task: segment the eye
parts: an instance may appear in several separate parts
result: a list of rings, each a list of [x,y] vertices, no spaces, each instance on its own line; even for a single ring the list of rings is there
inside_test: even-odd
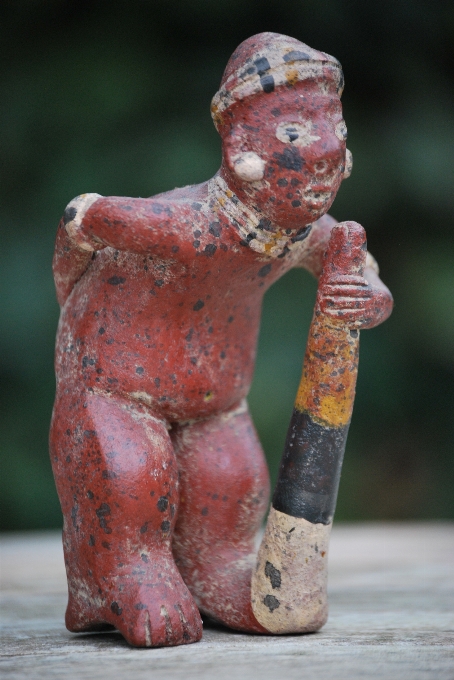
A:
[[[344,141],[347,139],[347,128],[344,119],[337,124],[335,128],[335,132],[336,136],[339,140]]]
[[[328,167],[328,162],[325,160],[321,160],[323,161],[319,161],[315,164],[314,169],[316,174],[324,174],[326,171]]]
[[[300,122],[289,121],[280,123],[276,129],[276,135],[277,139],[285,144],[291,144],[295,146],[304,147],[320,139],[318,135],[313,134],[313,127],[310,121]]]

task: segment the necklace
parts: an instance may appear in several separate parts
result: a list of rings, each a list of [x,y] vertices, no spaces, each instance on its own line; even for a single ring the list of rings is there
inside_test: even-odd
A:
[[[270,230],[270,221],[264,218],[260,218],[257,212],[247,207],[230,189],[220,175],[217,175],[208,182],[208,202],[209,208],[226,216],[228,220],[238,231],[243,244],[248,246],[255,251],[274,258],[282,258],[290,253],[299,255],[306,246],[303,241],[310,232],[312,225],[308,225],[291,237],[280,230],[276,232]]]

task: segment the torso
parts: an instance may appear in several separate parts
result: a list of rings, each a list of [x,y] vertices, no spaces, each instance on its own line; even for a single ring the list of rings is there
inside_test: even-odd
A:
[[[202,196],[201,205],[202,218],[189,236],[192,240],[193,252],[187,262],[177,259],[164,259],[107,248],[99,251],[88,269],[74,288],[63,309],[60,322],[56,362],[58,381],[65,385],[83,384],[88,389],[121,395],[147,404],[153,412],[171,422],[203,417],[226,410],[246,395],[252,380],[263,295],[269,286],[294,264],[291,258],[272,258],[241,244],[236,228],[222,215],[210,212]],[[188,198],[194,203],[195,186]],[[179,200],[186,200],[180,189]]]

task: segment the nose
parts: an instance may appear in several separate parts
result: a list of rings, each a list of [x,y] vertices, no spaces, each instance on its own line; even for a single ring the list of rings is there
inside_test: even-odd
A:
[[[324,126],[323,130],[319,128],[319,139],[308,147],[304,153],[305,167],[314,177],[315,181],[322,180],[333,176],[340,171],[342,172],[345,165],[345,143],[339,140],[333,131]]]

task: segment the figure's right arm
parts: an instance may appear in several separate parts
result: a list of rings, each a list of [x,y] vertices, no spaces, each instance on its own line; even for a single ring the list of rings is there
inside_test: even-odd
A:
[[[53,272],[58,303],[63,306],[73,287],[87,269],[93,256],[95,249],[91,244],[83,242],[70,236],[70,230],[79,211],[79,216],[83,216],[87,210],[100,196],[96,194],[86,194],[76,198],[68,205],[58,226],[53,259]]]
[[[192,240],[188,236],[198,221],[202,219],[201,213],[193,209],[189,202],[170,201],[164,198],[153,198],[149,199],[116,197],[103,197],[98,194],[83,194],[69,203],[59,226],[53,264],[53,268],[58,300],[62,306],[74,286],[89,265],[93,252],[109,246],[121,250],[150,254],[166,258],[184,257],[187,249],[189,256]]]

